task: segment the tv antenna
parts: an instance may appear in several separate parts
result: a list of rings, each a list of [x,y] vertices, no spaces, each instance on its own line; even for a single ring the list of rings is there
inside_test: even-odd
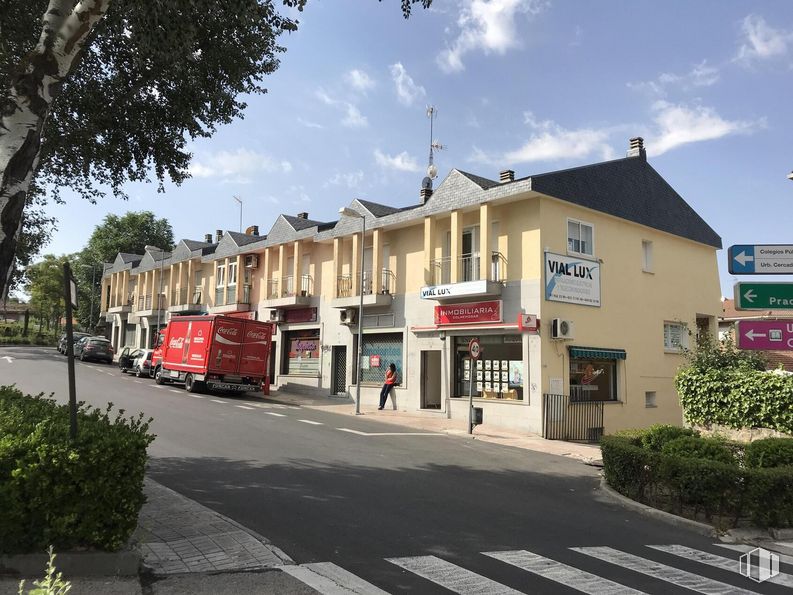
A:
[[[427,172],[427,176],[422,183],[423,187],[431,189],[432,184],[430,180],[437,178],[438,170],[434,163],[434,151],[439,151],[445,148],[437,139],[433,139],[433,121],[438,113],[434,106],[428,106],[426,112],[427,116],[430,120],[430,134],[429,157]]]

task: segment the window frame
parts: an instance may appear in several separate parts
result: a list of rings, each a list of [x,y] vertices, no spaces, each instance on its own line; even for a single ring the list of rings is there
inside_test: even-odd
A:
[[[567,255],[573,254],[572,255],[594,258],[595,254],[594,248],[595,240],[594,224],[576,218],[568,217],[566,220],[565,232]],[[570,224],[578,224],[579,232],[578,242],[580,247],[582,241],[581,238],[581,229],[583,225],[589,228],[591,232],[591,252],[578,251],[571,249]]]
[[[614,359],[571,358],[568,359],[567,372],[569,377],[570,397],[570,402],[588,402],[617,403],[621,402],[620,395],[620,359]],[[573,383],[573,366],[574,362],[587,362],[594,365],[604,365],[613,366],[613,373],[610,379],[610,386],[613,390],[612,394],[607,398],[598,399],[588,398],[574,397],[573,392],[573,387],[578,387],[583,385]]]
[[[642,239],[642,271],[646,273],[654,273],[654,250],[653,241],[651,240]]]
[[[216,288],[224,288],[226,280],[226,267],[225,263],[223,264],[217,264],[216,267],[215,274]]]
[[[228,277],[227,286],[237,286],[237,276],[238,270],[237,272],[238,267],[237,262],[229,262],[228,267]]]
[[[688,336],[689,338],[687,322],[665,320],[663,324],[663,348],[666,353],[674,353],[678,354],[683,352],[689,345]],[[671,332],[669,336],[671,340],[667,344],[667,327],[678,327],[680,330],[680,341],[678,345],[675,345],[671,339]]]

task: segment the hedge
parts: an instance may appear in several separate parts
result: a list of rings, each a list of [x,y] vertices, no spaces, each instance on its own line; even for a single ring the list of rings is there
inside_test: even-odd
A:
[[[136,528],[139,511],[144,502],[143,481],[147,458],[146,449],[155,437],[148,432],[151,420],[144,420],[142,416],[123,418],[123,409],[111,418],[112,403],[104,411],[81,403],[78,412],[78,438],[72,443],[69,438],[69,409],[42,395],[26,395],[12,387],[0,386],[0,533],[0,553],[8,554],[40,551],[52,544],[56,549],[91,548],[114,551],[122,547]]]
[[[665,433],[655,428],[644,433],[638,432],[603,437],[601,444],[605,478],[610,486],[625,496],[646,504],[692,518],[704,518],[724,528],[747,522],[764,527],[793,527],[793,466],[768,467],[740,465],[743,456],[735,456],[730,452],[743,450],[736,445],[720,444],[715,441],[689,436],[673,438],[659,449],[649,449],[645,445],[654,441],[646,438],[646,433],[659,435]],[[783,439],[788,441],[756,448],[764,453],[763,460],[783,460],[793,440]],[[703,458],[702,452],[717,453],[714,458]],[[760,453],[750,455],[746,452],[746,459],[751,460]],[[685,452],[701,454],[686,457]],[[730,463],[726,457],[724,453],[730,454]]]

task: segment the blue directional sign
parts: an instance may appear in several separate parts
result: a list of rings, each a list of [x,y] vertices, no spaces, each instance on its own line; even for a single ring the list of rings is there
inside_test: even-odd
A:
[[[728,248],[728,269],[731,274],[793,274],[793,245],[733,245]]]

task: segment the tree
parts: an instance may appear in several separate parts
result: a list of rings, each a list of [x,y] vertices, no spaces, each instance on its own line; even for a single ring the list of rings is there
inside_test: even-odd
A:
[[[0,0],[0,86],[0,255],[0,296],[9,281],[30,186],[33,181],[57,194],[59,188],[67,187],[94,201],[105,186],[122,198],[124,182],[146,180],[153,170],[161,191],[166,177],[178,184],[188,176],[188,141],[212,135],[217,126],[242,116],[245,105],[240,95],[266,92],[261,80],[279,67],[278,54],[285,49],[276,43],[282,33],[296,30],[297,22],[277,12],[272,0]],[[400,0],[405,18],[415,2],[429,7],[431,0]],[[307,0],[282,0],[283,5],[302,10]]]
[[[89,327],[96,323],[95,313],[99,312],[101,288],[100,282],[103,274],[103,263],[112,262],[119,252],[138,254],[143,254],[147,245],[152,245],[167,251],[173,250],[174,242],[173,230],[166,218],[157,218],[150,210],[140,212],[129,212],[121,216],[111,214],[106,216],[101,224],[96,226],[85,247],[73,259],[73,275],[77,281],[80,292],[79,306],[77,316],[83,326]],[[90,311],[94,305],[94,313]]]
[[[30,302],[33,311],[39,318],[39,328],[46,321],[46,328],[57,327],[60,320],[64,314],[65,308],[64,303],[63,266],[69,257],[49,254],[44,256],[42,260],[28,267],[26,289],[30,296]]]

